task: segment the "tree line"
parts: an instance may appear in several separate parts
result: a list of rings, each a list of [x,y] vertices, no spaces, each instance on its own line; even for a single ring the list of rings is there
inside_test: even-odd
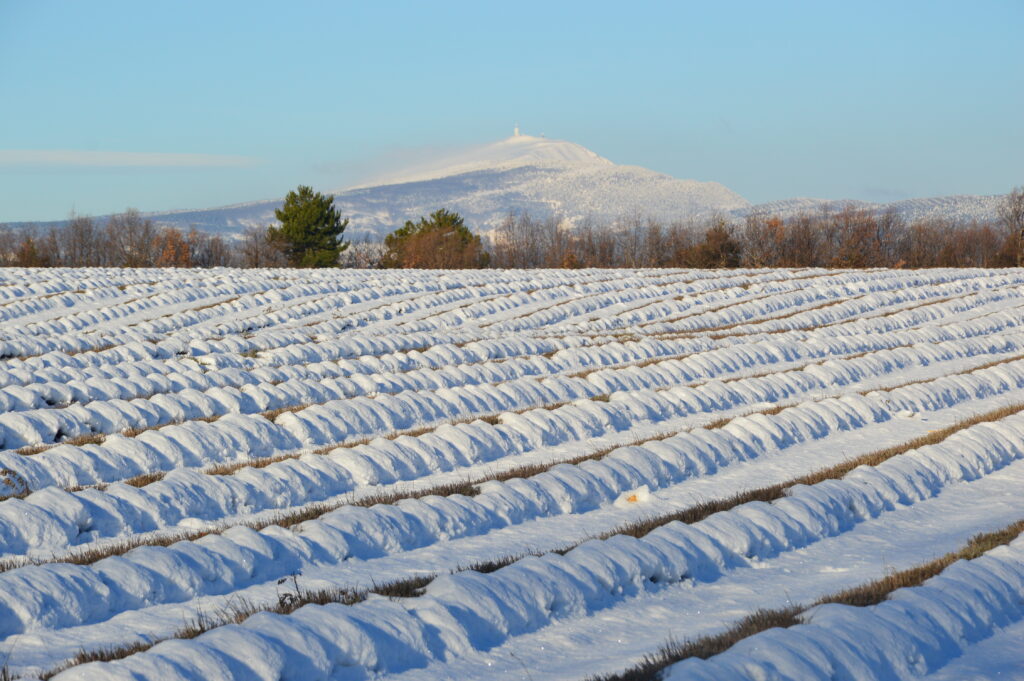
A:
[[[134,209],[111,216],[104,224],[85,216],[73,216],[66,225],[45,230],[0,230],[0,264],[7,266],[36,267],[213,267],[230,265],[236,261],[236,246],[223,238],[193,229],[187,232],[171,227],[158,226]]]
[[[685,267],[689,268],[788,267],[870,268],[877,267],[1007,267],[1017,265],[1020,228],[1004,223],[961,222],[945,219],[924,219],[910,222],[894,212],[880,213],[848,206],[832,211],[826,210],[785,218],[770,214],[751,214],[740,224],[731,224],[719,216],[696,222],[677,222],[665,225],[655,220],[633,217],[610,226],[584,224],[571,231],[560,229],[556,220],[537,221],[527,216],[509,217],[495,232],[490,249],[491,261],[495,267]]]
[[[157,225],[131,208],[101,224],[89,217],[73,217],[66,226],[45,231],[0,231],[0,263],[7,266],[234,267],[339,267],[456,269],[471,268],[689,267],[698,268],[761,267],[826,267],[849,268],[896,267],[1005,267],[1018,265],[1024,255],[1024,187],[1009,193],[995,222],[926,219],[909,221],[894,212],[878,212],[849,205],[786,217],[756,211],[739,224],[721,217],[666,223],[636,214],[605,225],[588,220],[570,227],[556,217],[537,219],[525,214],[512,214],[483,238],[473,233],[459,214],[442,209],[393,231],[383,242],[350,244],[342,238],[348,222],[338,214],[331,197],[300,185],[275,213],[280,226],[248,229],[237,239]]]

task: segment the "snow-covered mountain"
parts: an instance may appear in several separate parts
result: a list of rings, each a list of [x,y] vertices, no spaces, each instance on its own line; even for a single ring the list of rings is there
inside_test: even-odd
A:
[[[587,219],[607,224],[621,218],[635,215],[666,221],[700,219],[717,213],[737,221],[754,209],[786,216],[849,203],[876,210],[894,209],[909,219],[942,217],[966,220],[993,220],[1002,196],[955,196],[905,200],[888,204],[797,198],[753,206],[746,199],[719,183],[679,179],[637,166],[618,165],[575,143],[519,134],[494,143],[477,146],[356,185],[331,192],[342,215],[350,219],[349,238],[379,238],[405,223],[443,207],[461,213],[472,228],[484,233],[496,227],[510,212],[525,213],[540,219],[556,214],[576,224]],[[280,206],[282,198],[208,209],[151,213],[147,215],[160,224],[224,234],[238,234],[248,227],[275,224],[274,209]]]
[[[352,238],[384,235],[410,219],[414,220],[441,207],[456,211],[465,217],[468,224],[481,232],[494,228],[511,212],[526,212],[541,219],[555,213],[575,222],[589,217],[604,223],[633,213],[667,220],[741,211],[751,206],[747,200],[718,183],[679,179],[639,167],[618,165],[575,143],[521,135],[478,147],[360,185],[333,192],[338,210],[351,221],[346,234]],[[280,206],[280,199],[208,209],[149,214],[157,223],[187,228],[192,225],[209,232],[236,233],[247,227],[274,224],[274,209]]]

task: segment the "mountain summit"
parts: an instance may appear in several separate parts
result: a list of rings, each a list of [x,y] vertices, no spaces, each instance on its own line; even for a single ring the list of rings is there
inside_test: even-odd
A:
[[[399,172],[374,178],[373,182],[363,183],[350,188],[417,182],[484,170],[497,170],[528,166],[587,164],[609,166],[613,163],[580,145],[571,142],[518,134],[497,142],[470,147],[459,152],[436,159],[424,164],[411,166]]]

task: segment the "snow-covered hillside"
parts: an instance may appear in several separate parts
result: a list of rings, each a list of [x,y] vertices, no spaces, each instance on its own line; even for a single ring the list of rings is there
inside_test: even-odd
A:
[[[856,208],[881,212],[892,210],[910,221],[924,219],[947,219],[966,222],[975,221],[984,222],[996,219],[1000,206],[1005,199],[1004,195],[979,196],[967,195],[953,196],[908,199],[886,203],[875,203],[863,201],[798,198],[759,204],[747,209],[735,212],[734,216],[741,217],[750,211],[759,211],[787,218],[803,213],[815,213],[824,209],[836,210],[850,204]]]
[[[67,681],[348,681],[357,679],[581,681],[624,671],[667,644],[710,637],[764,610],[793,609],[790,628],[743,632],[717,655],[686,656],[668,670],[671,679],[951,679],[1022,667],[1024,610],[1024,495],[1024,270],[482,270],[478,271],[7,269],[0,275],[0,677]],[[814,604],[905,569],[934,578],[863,605]],[[1001,539],[981,544],[970,538],[995,531]],[[952,554],[942,569],[917,569]]]

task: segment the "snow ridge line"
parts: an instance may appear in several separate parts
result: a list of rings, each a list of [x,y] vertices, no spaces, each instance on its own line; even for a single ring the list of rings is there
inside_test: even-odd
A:
[[[419,282],[414,286],[378,286],[362,287],[343,280],[321,282],[315,287],[304,284],[294,284],[274,290],[269,296],[260,282],[247,281],[248,289],[225,288],[220,295],[251,294],[254,305],[278,304],[296,298],[314,298],[325,293],[348,297],[350,302],[368,303],[371,307],[386,307],[396,302],[414,300],[428,293],[442,295],[447,291],[465,288],[463,284],[446,287],[436,281]],[[177,297],[166,300],[166,292],[156,292],[147,297],[155,299],[152,305],[137,305],[126,310],[119,307],[77,313],[76,317],[88,318],[81,323],[72,325],[76,333],[61,335],[73,317],[62,318],[59,329],[52,323],[38,329],[36,335],[44,334],[52,338],[51,343],[64,343],[63,349],[68,350],[67,343],[78,342],[71,349],[86,352],[92,348],[82,340],[82,331],[86,326],[139,315],[149,310],[159,310],[166,319],[164,323],[159,325],[162,332],[186,332],[188,327],[214,317],[215,311],[190,313],[188,309],[166,313],[166,307],[195,299],[195,295],[186,285]],[[149,317],[137,321],[156,329],[157,322]],[[15,353],[35,355],[47,353],[45,348],[33,353]]]
[[[234,295],[251,295],[253,306],[277,304],[295,299],[308,298],[313,300],[336,299],[340,302],[356,303],[357,310],[362,306],[385,307],[398,301],[422,297],[423,289],[410,287],[379,290],[372,288],[365,289],[342,282],[325,282],[315,293],[306,285],[292,285],[268,291],[262,283],[247,282],[248,288],[229,287],[213,296],[205,295],[201,299]],[[178,299],[195,300],[195,295],[191,293],[191,287],[187,285],[179,297],[168,300],[165,292],[152,293],[147,297],[155,299],[153,304],[125,311],[115,308],[109,308],[109,313],[122,320],[126,316],[154,309],[161,311],[160,317],[137,320],[136,325],[148,325],[148,332],[187,332],[189,327],[220,316],[215,309],[193,311],[187,308],[166,313],[166,307],[185,304]],[[90,351],[90,346],[82,342],[83,330],[88,323],[74,324],[75,317],[65,316],[59,322],[60,329],[55,322],[31,331],[32,335],[44,335],[61,342],[80,341],[73,349],[90,357],[99,353]],[[88,317],[88,322],[97,324],[112,321],[99,316],[106,309],[81,311],[77,316]],[[436,283],[427,288],[438,294],[460,289],[441,289]],[[62,335],[62,329],[65,333],[69,324],[75,333]],[[46,351],[32,358],[46,356]]]
[[[105,402],[90,401],[83,403],[83,409],[69,406],[70,412],[59,409],[21,409],[18,417],[32,419],[37,413],[47,418],[44,427],[50,431],[43,434],[43,444],[34,444],[20,448],[19,453],[37,454],[47,439],[54,439],[61,433],[72,440],[68,444],[78,444],[75,438],[87,438],[86,443],[103,434],[112,434],[123,429],[139,430],[174,424],[207,416],[218,416],[228,413],[252,414],[304,404],[321,403],[329,400],[356,396],[373,392],[394,392],[398,389],[423,389],[444,381],[430,381],[434,374],[417,374],[414,378],[422,379],[418,385],[408,385],[413,376],[404,375],[405,383],[389,387],[393,374],[378,374],[371,385],[343,379],[340,375],[333,376],[335,383],[327,382],[323,386],[329,390],[333,387],[334,393],[324,396],[317,386],[304,382],[312,380],[310,376],[276,377],[269,383],[277,387],[267,397],[260,392],[271,388],[254,382],[255,375],[236,372],[224,372],[218,378],[216,387],[208,388],[202,395],[191,392],[180,391],[179,397],[187,399],[188,411],[177,409],[161,393],[132,403],[134,415],[126,424],[124,420],[112,421],[96,411],[106,406]],[[291,381],[287,387],[304,386],[312,397],[285,400],[283,404],[270,402],[274,395],[282,391],[280,384],[286,380]],[[507,374],[482,376],[475,379],[477,383],[539,374],[530,362],[516,363],[502,368],[524,367],[525,371],[516,376]],[[548,374],[564,371],[567,367],[548,362],[546,370]],[[674,347],[679,347],[679,342],[668,344],[661,358],[669,360]],[[426,363],[434,367],[452,363],[438,356],[437,361]],[[477,367],[482,372],[495,367],[484,362]],[[240,385],[245,391],[239,393],[227,392],[231,387]],[[463,353],[462,364],[478,356]],[[149,414],[155,410],[166,412],[162,418]],[[613,361],[604,365],[624,364],[630,360]],[[51,418],[60,419],[60,426],[47,422]],[[660,353],[648,354],[644,359],[654,359]],[[460,384],[448,381],[448,387]],[[474,383],[472,378],[463,383]],[[0,416],[0,426],[5,419]],[[0,389],[0,399],[4,396]]]

